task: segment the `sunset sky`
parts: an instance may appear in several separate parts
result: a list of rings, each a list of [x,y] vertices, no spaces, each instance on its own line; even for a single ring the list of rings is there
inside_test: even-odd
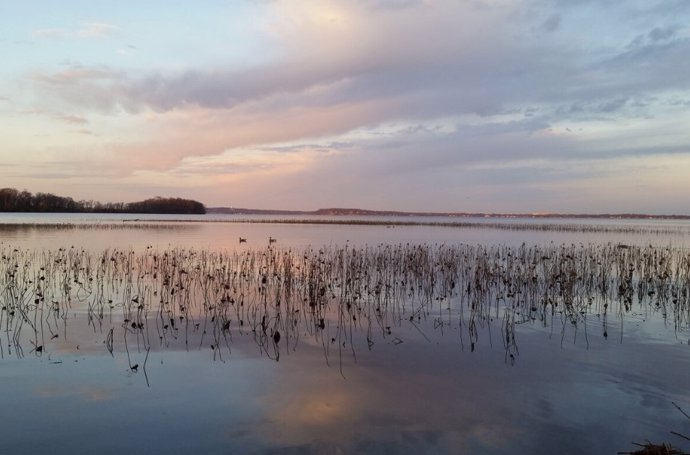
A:
[[[313,0],[94,1],[90,0],[33,1],[3,0],[0,9],[0,186],[102,201],[133,201],[158,195],[191,197],[211,206],[300,209],[348,207],[417,211],[690,213],[690,0]]]

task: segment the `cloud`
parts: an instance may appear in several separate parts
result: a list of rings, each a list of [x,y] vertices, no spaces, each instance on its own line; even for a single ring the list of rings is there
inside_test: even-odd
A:
[[[130,142],[113,144],[109,151],[122,160],[123,165],[135,169],[170,169],[182,161],[185,157],[218,155],[228,150],[259,146],[269,147],[306,138],[335,136],[354,129],[363,124],[377,123],[386,117],[386,108],[368,102],[354,102],[331,106],[304,108],[290,108],[288,114],[283,110],[266,110],[263,106],[249,105],[227,110],[214,110],[200,109],[171,111],[153,115],[147,127],[149,133],[153,138],[143,142]]]
[[[58,113],[51,115],[54,119],[73,124],[78,125],[84,125],[88,123],[87,119],[81,116],[66,114]]]
[[[624,51],[600,62],[592,67],[592,74],[601,74],[607,76],[606,85],[620,95],[643,95],[657,92],[662,93],[674,90],[690,90],[690,62],[683,57],[690,52],[690,38],[680,37],[666,41],[651,40],[644,43],[639,43]]]
[[[114,70],[106,66],[88,66],[77,64],[73,64],[67,69],[52,73],[36,73],[34,76],[37,81],[56,87],[59,86],[67,86],[78,85],[94,81],[114,81],[122,79],[122,73]]]
[[[131,55],[137,49],[131,46],[129,46],[125,48],[121,48],[117,49],[116,53],[119,55]]]
[[[620,99],[647,94],[660,89],[688,88],[688,69],[678,58],[690,50],[675,26],[658,26],[646,32],[644,41],[635,47],[594,60],[576,48],[565,49],[528,35],[528,27],[509,23],[509,17],[520,13],[519,8],[501,4],[483,12],[454,3],[442,3],[433,7],[422,2],[404,2],[406,7],[393,13],[382,13],[377,2],[363,2],[356,6],[329,9],[306,2],[310,7],[274,2],[275,14],[281,18],[267,21],[273,26],[269,43],[281,50],[282,56],[273,61],[250,67],[222,66],[174,71],[125,72],[105,66],[76,66],[62,71],[36,74],[35,80],[43,92],[83,107],[108,111],[119,109],[134,113],[150,110],[161,112],[192,109],[228,110],[250,104],[287,112],[292,109],[335,106],[340,103],[364,100],[396,108],[387,117],[428,117],[468,113],[490,115],[519,106],[550,105],[554,112],[566,114],[569,106],[602,104],[601,97]],[[554,30],[561,25],[561,14],[549,14],[542,22],[547,29]],[[666,71],[667,84],[662,84],[649,69],[674,66],[675,71]],[[630,74],[629,65],[635,65],[640,69]]]
[[[35,83],[48,94],[58,94],[60,99],[66,102],[67,107],[93,109],[101,111],[114,109],[117,105],[117,98],[113,95],[114,85],[121,82],[126,77],[124,73],[103,65],[89,66],[78,64],[71,64],[65,69],[54,72],[36,72],[31,76]]]
[[[387,19],[387,13],[362,7],[344,7],[329,9],[310,2],[301,7],[277,1],[274,19],[267,21],[266,27],[272,27],[269,42],[283,52],[284,56],[264,65],[244,68],[226,67],[187,70],[174,73],[158,72],[128,75],[126,80],[103,79],[96,81],[88,74],[70,79],[70,88],[61,74],[43,74],[37,79],[55,93],[75,100],[69,88],[84,94],[86,99],[103,98],[102,108],[107,109],[117,106],[134,111],[146,108],[161,111],[192,106],[211,108],[230,108],[249,101],[263,100],[273,96],[293,96],[286,102],[336,102],[364,89],[367,94],[378,89],[387,89],[384,95],[395,96],[410,89],[417,92],[438,83],[438,92],[452,84],[457,88],[470,77],[477,79],[483,65],[472,58],[485,50],[486,45],[469,41],[471,34],[482,26],[491,27],[494,20],[490,14],[474,23],[468,22],[461,27],[456,26],[467,8],[445,5],[435,11],[419,7],[406,14],[395,14],[394,19]],[[486,55],[488,66],[499,65],[498,56]],[[412,38],[419,35],[426,36],[421,40]],[[480,69],[470,70],[479,63]]]
[[[87,23],[83,27],[76,31],[76,35],[81,38],[85,39],[104,38],[116,32],[119,28],[111,24],[103,23]]]
[[[392,10],[396,10],[409,8],[416,7],[423,5],[428,2],[421,0],[361,0],[361,2],[364,6],[371,7],[377,9]]]
[[[99,22],[84,23],[78,28],[74,29],[62,28],[50,28],[38,29],[34,31],[34,35],[42,38],[66,40],[67,39],[83,39],[87,40],[96,39],[103,39],[109,37],[120,29],[115,25]]]
[[[666,41],[671,38],[675,37],[677,33],[681,26],[675,25],[670,25],[663,27],[656,27],[651,30],[648,34],[648,38],[651,42],[655,42]]]
[[[75,125],[85,125],[89,122],[85,117],[78,115],[71,114],[67,114],[62,112],[54,112],[36,108],[35,108],[22,111],[23,114],[32,115],[36,115],[50,118],[58,121]]]
[[[556,108],[555,113],[562,120],[566,119],[576,121],[581,120],[594,119],[603,120],[607,118],[620,118],[627,108],[629,112],[624,116],[628,118],[635,116],[631,112],[637,112],[641,117],[646,110],[646,108],[653,102],[645,99],[636,99],[624,96],[603,99],[599,99],[592,101],[577,101],[569,105],[561,105]]]
[[[560,27],[562,18],[557,14],[552,14],[542,25],[543,29],[548,32],[554,32]]]

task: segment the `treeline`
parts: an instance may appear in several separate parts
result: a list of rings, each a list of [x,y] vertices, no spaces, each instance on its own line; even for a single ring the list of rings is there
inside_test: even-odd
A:
[[[178,198],[166,198],[158,197],[130,203],[105,203],[89,200],[76,201],[69,197],[63,197],[48,193],[40,193],[33,194],[25,190],[21,192],[12,188],[0,189],[0,212],[80,212],[103,213],[138,213],[181,214],[206,214],[206,208],[202,203],[193,200]]]

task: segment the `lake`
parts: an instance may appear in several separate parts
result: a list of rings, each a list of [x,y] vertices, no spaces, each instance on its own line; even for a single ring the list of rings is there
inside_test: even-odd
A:
[[[670,431],[690,436],[690,422],[675,406],[690,412],[690,222],[664,220],[498,219],[265,216],[183,216],[48,214],[0,214],[0,363],[1,437],[5,453],[197,453],[312,454],[368,453],[577,454],[631,452],[647,440],[688,449],[690,443]]]

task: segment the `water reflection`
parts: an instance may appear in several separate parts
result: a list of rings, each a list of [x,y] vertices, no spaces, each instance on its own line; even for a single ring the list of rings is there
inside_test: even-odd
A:
[[[149,245],[162,249],[172,246],[216,249],[239,250],[266,246],[271,238],[278,238],[278,245],[294,248],[305,248],[310,245],[343,245],[347,243],[356,246],[405,243],[440,243],[507,244],[518,246],[523,243],[533,244],[556,243],[596,243],[621,242],[634,245],[687,246],[690,239],[690,225],[687,221],[637,220],[557,220],[501,219],[496,220],[470,219],[459,221],[455,218],[393,217],[359,217],[355,220],[335,217],[285,217],[273,220],[269,217],[201,216],[171,217],[162,215],[144,219],[137,215],[127,216],[112,216],[88,214],[43,214],[39,216],[28,214],[0,214],[0,242],[20,247],[41,248],[69,247],[73,245],[94,250],[99,250],[111,247],[142,249]],[[246,243],[238,244],[239,237],[247,239]]]
[[[199,235],[202,227],[198,224],[172,223],[143,223],[109,222],[93,223],[71,222],[45,222],[39,223],[0,223],[0,244],[15,247],[41,249],[45,248],[66,247],[77,245],[81,248],[90,248],[101,249],[114,245],[120,245],[126,248],[142,248],[152,241],[161,242],[163,246],[174,243],[174,239],[192,238]]]

